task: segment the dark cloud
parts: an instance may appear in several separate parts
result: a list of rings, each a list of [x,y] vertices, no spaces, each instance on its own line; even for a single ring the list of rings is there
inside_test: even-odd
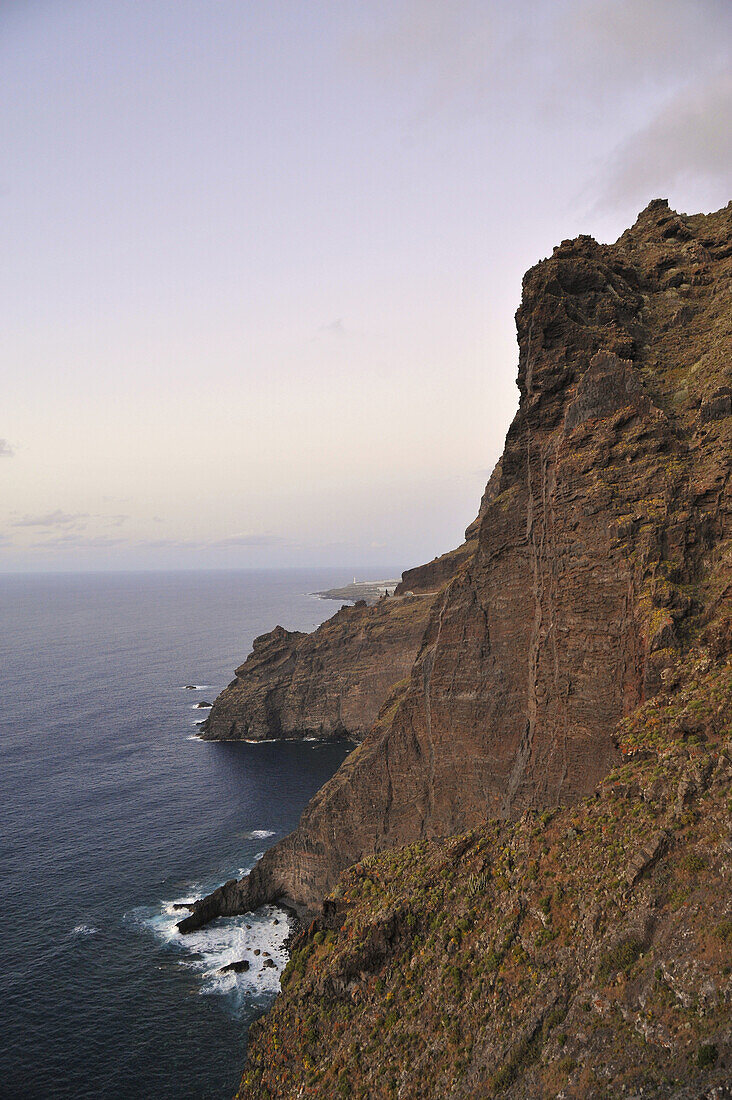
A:
[[[14,456],[14,449],[5,438],[0,438],[0,458],[9,458]]]

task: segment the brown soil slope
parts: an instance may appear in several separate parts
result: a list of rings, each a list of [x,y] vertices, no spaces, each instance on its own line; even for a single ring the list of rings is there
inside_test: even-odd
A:
[[[526,275],[518,318],[520,407],[508,434],[495,488],[481,515],[476,548],[436,599],[419,655],[404,690],[385,707],[373,731],[308,806],[297,830],[269,851],[248,879],[230,883],[196,905],[182,929],[283,896],[315,912],[343,869],[368,854],[421,839],[464,832],[491,817],[514,818],[533,808],[572,802],[589,793],[619,759],[612,735],[617,722],[661,689],[667,669],[729,592],[730,464],[732,455],[730,274],[732,270],[732,207],[710,215],[682,216],[657,200],[614,245],[600,245],[588,236],[565,242]]]

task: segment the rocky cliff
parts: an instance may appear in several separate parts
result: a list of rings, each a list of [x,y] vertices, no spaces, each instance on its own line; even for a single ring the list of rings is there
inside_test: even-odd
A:
[[[343,607],[311,634],[288,631],[279,626],[254,641],[252,653],[236,671],[236,678],[217,698],[200,734],[206,739],[334,738],[346,736],[360,741],[368,734],[394,684],[409,674],[429,618],[434,593],[386,598],[369,607],[363,602]]]
[[[527,274],[517,315],[520,403],[498,468],[454,574],[434,599],[424,637],[407,681],[397,686],[371,732],[309,805],[296,831],[271,849],[246,880],[231,882],[198,903],[180,928],[189,931],[217,914],[237,912],[280,897],[315,913],[343,870],[359,859],[397,846],[463,832],[492,819],[517,819],[532,811],[579,801],[621,760],[614,734],[618,723],[659,692],[686,648],[724,633],[730,590],[730,458],[732,451],[730,348],[731,207],[707,216],[680,216],[657,200],[614,245],[601,245],[588,236],[565,242]]]
[[[516,822],[494,820],[455,838],[427,840],[360,861],[345,874],[313,926],[294,943],[280,994],[271,1012],[252,1027],[239,1100],[298,1097],[423,1100],[500,1097],[506,1100],[603,1100],[623,1096],[653,1100],[729,1100],[732,1095],[732,836],[730,822],[732,779],[732,669],[727,638],[725,658],[717,637],[670,660],[663,690],[622,723],[615,736],[619,763],[592,795],[571,807],[524,812]]]

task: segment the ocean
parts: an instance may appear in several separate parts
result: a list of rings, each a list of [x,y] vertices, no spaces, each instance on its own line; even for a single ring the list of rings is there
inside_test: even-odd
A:
[[[344,580],[330,571],[0,576],[0,665],[3,685],[0,724],[0,868],[3,962],[0,972],[0,1097],[94,1097],[219,1100],[233,1096],[243,1067],[248,1024],[270,1004],[279,986],[288,917],[275,907],[250,917],[226,919],[188,938],[177,935],[172,905],[245,873],[268,846],[293,828],[310,796],[334,773],[351,746],[319,743],[205,743],[195,738],[198,701],[211,701],[247,655],[254,637],[277,624],[310,631],[339,606],[307,594]],[[249,972],[220,974],[221,965],[246,957],[251,963]]]

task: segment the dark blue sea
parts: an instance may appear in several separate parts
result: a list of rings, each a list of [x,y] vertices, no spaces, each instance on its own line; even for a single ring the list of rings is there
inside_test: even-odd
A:
[[[330,571],[0,576],[0,890],[2,961],[0,968],[0,1095],[4,1098],[229,1098],[236,1089],[243,1065],[248,1025],[272,1000],[278,988],[288,917],[272,908],[251,917],[224,920],[188,938],[177,935],[172,903],[196,896],[251,867],[264,849],[293,828],[306,802],[337,768],[349,747],[312,742],[281,744],[204,743],[196,739],[197,701],[211,701],[249,651],[253,638],[276,624],[309,631],[338,607],[307,593],[349,580]],[[252,962],[247,974],[217,974],[222,964],[244,957]],[[264,969],[265,950],[278,965]]]

